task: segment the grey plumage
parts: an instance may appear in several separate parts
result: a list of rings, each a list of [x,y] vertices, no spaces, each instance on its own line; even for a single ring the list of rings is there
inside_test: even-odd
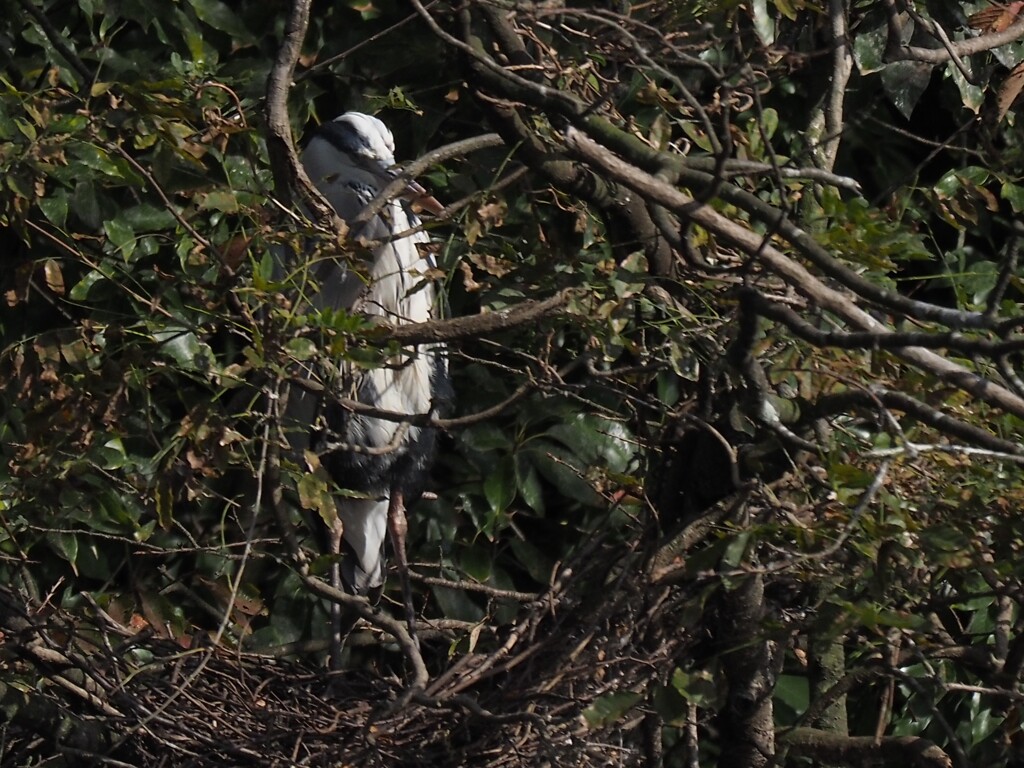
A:
[[[317,397],[293,388],[286,414],[292,452],[298,459],[307,447],[315,452],[335,484],[367,498],[338,497],[337,502],[346,552],[342,561],[342,575],[349,588],[362,595],[383,585],[385,575],[384,548],[390,491],[395,487],[410,501],[421,493],[434,452],[435,431],[356,413],[341,406],[334,397]],[[363,228],[360,236],[379,243],[364,276],[348,268],[341,258],[314,270],[319,288],[311,303],[318,309],[355,309],[394,324],[418,323],[434,317],[437,296],[428,271],[434,267],[431,256],[419,247],[429,240],[424,232],[394,237],[420,224],[407,198],[421,198],[436,204],[418,185],[411,183],[404,198],[391,201]],[[394,147],[392,134],[378,118],[350,111],[317,129],[300,158],[309,177],[344,221],[351,222],[394,176]],[[407,348],[380,368],[360,369],[346,362],[314,372],[339,396],[352,398],[380,410],[409,415],[433,413],[450,389],[444,348],[436,344]]]

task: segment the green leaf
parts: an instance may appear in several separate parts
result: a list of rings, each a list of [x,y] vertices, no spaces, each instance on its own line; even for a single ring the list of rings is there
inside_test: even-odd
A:
[[[466,575],[481,583],[488,583],[491,579],[493,572],[493,556],[482,547],[470,547],[464,551],[459,559],[459,564]]]
[[[494,514],[500,514],[504,512],[516,497],[515,471],[511,457],[504,457],[484,479],[484,494]]]
[[[337,508],[330,485],[322,471],[302,474],[297,484],[297,489],[302,507],[317,512],[327,525],[332,525],[337,518]]]
[[[767,139],[771,139],[774,135],[779,125],[779,116],[777,111],[772,108],[764,108],[760,114],[761,127]]]
[[[87,227],[94,230],[100,229],[102,225],[99,197],[92,181],[82,181],[76,185],[71,201],[71,209]]]
[[[224,190],[218,190],[200,195],[199,202],[200,209],[207,210],[215,210],[227,213],[235,213],[239,211],[239,204],[238,199],[234,193]]]
[[[807,678],[803,676],[783,674],[779,676],[773,694],[776,699],[784,704],[790,709],[794,716],[798,716],[804,712],[809,705],[810,693],[809,684]]]
[[[257,40],[241,20],[228,5],[218,0],[190,0],[197,16],[201,21],[214,28],[230,35],[236,43],[254,44]]]
[[[591,729],[598,729],[612,724],[618,721],[643,698],[641,694],[629,691],[606,694],[598,698],[583,711],[583,717]]]
[[[511,450],[512,442],[508,435],[492,423],[482,423],[464,432],[461,437],[461,441],[468,447],[476,451],[485,452],[496,450]]]
[[[208,371],[213,363],[214,355],[208,345],[200,341],[193,332],[180,328],[171,327],[154,331],[151,336],[159,346],[160,352],[174,360],[183,370],[192,371]]]
[[[854,58],[861,75],[866,75],[880,71],[886,66],[885,55],[888,33],[888,29],[883,17],[880,15],[875,18],[874,23],[866,22],[857,35],[853,39]]]
[[[753,0],[750,8],[753,18],[755,32],[765,46],[773,46],[775,42],[776,32],[776,27],[774,14],[769,10],[767,0]]]
[[[145,204],[141,204],[125,209],[119,218],[128,226],[137,231],[153,232],[166,229],[174,225],[175,218],[172,212],[166,208]]]
[[[69,209],[69,202],[67,192],[62,189],[54,189],[45,196],[38,200],[39,208],[50,222],[60,229],[64,229],[66,225],[66,220]]]
[[[105,275],[97,270],[94,270],[89,272],[77,283],[72,287],[68,295],[71,300],[81,302],[87,299],[90,288],[98,282],[105,279]]]
[[[153,492],[157,516],[157,521],[163,530],[168,530],[173,522],[173,510],[174,498],[173,491],[170,484],[166,478],[160,478]]]
[[[1024,209],[1024,186],[1008,182],[1004,182],[1001,187],[1000,196],[1009,202],[1014,213],[1021,213]]]
[[[70,144],[69,151],[73,158],[88,168],[106,176],[120,180],[125,179],[121,164],[114,161],[106,151],[94,145],[77,141]]]
[[[431,590],[444,615],[448,618],[471,622],[481,621],[485,615],[483,611],[469,596],[466,591],[459,589],[453,589],[434,585]]]
[[[590,414],[580,414],[570,422],[556,425],[549,430],[549,435],[557,439],[573,451],[583,463],[591,466],[598,465],[605,466],[616,472],[625,472],[634,455],[634,448],[629,439],[629,432],[622,423]]]
[[[585,505],[598,507],[603,505],[603,499],[584,478],[580,459],[557,443],[537,439],[531,441],[523,452],[528,453],[531,462],[543,478],[554,485],[556,490],[567,499],[572,499]]]
[[[791,21],[797,21],[797,10],[792,1],[793,0],[773,0],[778,12]]]
[[[655,710],[666,724],[673,727],[681,727],[686,724],[689,712],[689,704],[675,687],[659,685],[654,688],[652,703]]]
[[[360,13],[363,21],[371,21],[379,17],[381,14],[380,10],[374,6],[372,0],[349,0],[348,4],[350,8]]]
[[[285,348],[289,355],[296,361],[303,361],[311,359],[318,354],[318,347],[312,340],[306,337],[297,337],[290,340],[286,343]]]
[[[925,63],[912,61],[896,61],[887,65],[881,74],[885,93],[896,108],[905,118],[909,120],[918,102],[929,84],[933,65]]]
[[[716,699],[719,692],[716,682],[708,671],[701,671],[692,673],[676,668],[673,673],[671,683],[673,688],[686,700],[702,707],[712,706]]]
[[[136,242],[135,232],[127,223],[120,219],[109,220],[104,222],[103,228],[109,240],[125,261],[129,261],[135,248]]]
[[[124,445],[119,437],[114,437],[104,443],[101,449],[101,454],[103,458],[102,468],[109,470],[119,469],[125,466],[127,462],[127,456]]]
[[[528,454],[516,453],[515,460],[516,483],[519,495],[528,506],[539,514],[543,515],[545,510],[543,489],[536,469],[529,460]]]
[[[16,118],[15,123],[22,134],[31,141],[34,142],[37,140],[38,136],[36,128],[31,122],[20,118]]]
[[[971,707],[971,715],[968,721],[961,725],[969,727],[970,738],[968,742],[970,746],[978,745],[993,735],[1006,719],[1003,715],[994,713],[990,706],[980,707],[980,696],[972,696]]]
[[[744,531],[738,534],[731,539],[728,544],[722,558],[722,565],[731,568],[736,568],[743,562],[745,555],[752,538],[752,533]]]
[[[48,542],[55,553],[62,558],[67,561],[77,576],[76,562],[78,554],[79,544],[77,534],[70,532],[50,532],[46,534]]]
[[[509,544],[519,563],[525,567],[531,578],[541,584],[546,584],[550,582],[554,561],[546,555],[537,547],[528,541],[517,537],[510,537]]]
[[[964,57],[958,64],[948,63],[946,67],[946,72],[953,80],[960,92],[963,106],[978,115],[984,102],[986,90],[967,79],[961,69],[965,69],[967,74],[973,78],[977,79],[973,69],[971,57]]]

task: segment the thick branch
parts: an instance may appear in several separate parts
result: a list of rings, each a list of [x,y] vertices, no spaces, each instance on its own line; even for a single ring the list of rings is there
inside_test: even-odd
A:
[[[821,330],[805,320],[793,310],[772,301],[751,289],[744,294],[756,308],[757,312],[784,325],[801,338],[819,347],[835,347],[845,349],[894,349],[899,347],[916,346],[934,349],[948,349],[968,356],[983,355],[994,358],[1024,351],[1024,338],[1018,337],[998,342],[983,338],[966,336],[956,331],[938,333],[922,332],[892,332],[883,335],[873,331],[847,332]]]
[[[916,768],[952,768],[952,760],[940,747],[925,739],[911,736],[895,737],[883,737],[876,741],[875,737],[847,737],[830,732],[811,728],[797,728],[779,737],[780,743],[789,747],[788,756],[809,758],[823,763],[861,766],[880,761],[883,766],[912,766]]]
[[[522,302],[506,309],[445,320],[437,320],[400,326],[382,325],[378,337],[383,340],[393,340],[406,344],[415,344],[445,342],[468,338],[476,338],[492,333],[531,323],[561,311],[569,301],[573,291],[566,289],[545,300]]]
[[[1016,455],[1024,454],[1024,445],[1000,438],[983,429],[956,419],[903,392],[880,388],[873,388],[869,391],[850,391],[821,397],[807,408],[801,408],[801,417],[805,420],[828,417],[853,407],[864,407],[876,409],[883,407],[904,412],[914,419],[942,433],[991,450]]]
[[[925,48],[906,45],[902,44],[900,37],[900,25],[894,2],[890,0],[887,4],[890,15],[890,33],[886,53],[886,61],[916,61],[933,64],[942,64],[956,57],[968,56],[990,50],[1013,42],[1024,36],[1024,20],[1019,21],[1001,32],[995,32],[964,40],[949,43],[948,47],[936,48]],[[933,29],[931,33],[938,39],[937,31]]]
[[[911,299],[884,288],[841,264],[809,234],[795,225],[777,208],[746,191],[732,185],[720,183],[714,158],[684,158],[655,150],[597,116],[589,116],[580,124],[586,132],[605,146],[627,158],[631,164],[660,179],[669,178],[705,193],[711,190],[722,199],[746,212],[784,238],[817,268],[861,297],[893,312],[928,321],[941,323],[953,328],[997,328],[997,322],[982,313],[957,310]]]
[[[301,163],[292,137],[287,100],[295,69],[308,26],[311,0],[295,0],[285,30],[285,37],[267,82],[267,144],[279,200],[287,206],[291,203],[291,194],[294,189],[320,224],[342,234],[347,230],[327,201],[312,184]]]
[[[420,652],[403,622],[388,615],[378,607],[373,605],[364,597],[352,595],[335,588],[318,578],[308,573],[308,567],[299,569],[304,583],[310,591],[330,601],[341,605],[360,616],[372,625],[384,630],[393,636],[407,660],[413,667],[412,689],[423,689],[429,680],[429,675]]]
[[[490,147],[501,146],[504,142],[498,134],[490,133],[457,141],[429,152],[413,162],[406,165],[398,175],[377,194],[375,198],[351,221],[350,229],[356,233],[368,222],[380,213],[388,202],[399,196],[408,185],[410,180],[414,179],[433,165],[455,157],[461,157],[478,150]],[[405,233],[399,233],[400,238]]]
[[[828,92],[819,112],[812,121],[812,130],[816,133],[817,145],[815,149],[815,155],[821,168],[830,172],[834,166],[844,125],[844,103],[847,86],[853,70],[853,59],[847,17],[847,9],[845,0],[828,0],[829,23],[833,47],[832,58],[832,75],[829,81]]]
[[[759,634],[764,614],[764,586],[762,574],[752,574],[723,594],[720,620],[716,635],[719,646],[730,650],[723,657],[723,666],[728,684],[725,709],[722,714],[723,751],[718,765],[722,768],[761,768],[768,765],[775,751],[775,732],[773,720],[772,692],[774,688],[773,644]]]
[[[765,241],[763,237],[718,213],[664,182],[619,159],[577,129],[569,128],[566,133],[567,142],[584,157],[610,175],[641,194],[693,221],[732,245],[751,255],[813,302],[842,318],[855,327],[884,335],[892,333],[891,329],[855,304],[851,298],[827,286],[802,266]],[[1024,400],[1008,390],[931,351],[915,347],[899,347],[893,351],[905,360],[993,405],[1024,418]]]

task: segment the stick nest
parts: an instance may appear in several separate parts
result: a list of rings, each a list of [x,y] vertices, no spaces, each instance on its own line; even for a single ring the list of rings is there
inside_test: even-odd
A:
[[[170,640],[118,631],[99,618],[52,609],[41,611],[13,589],[0,589],[0,702],[4,733],[3,764],[22,764],[45,755],[56,765],[209,766],[245,765],[288,766],[398,765],[421,766],[644,765],[645,730],[662,726],[652,706],[656,689],[665,686],[691,639],[676,628],[682,596],[674,587],[653,588],[639,577],[594,580],[596,564],[586,579],[566,574],[547,594],[521,607],[516,622],[479,637],[471,651],[468,639],[436,641],[424,630],[423,655],[432,676],[425,690],[408,687],[402,655],[389,648],[389,637],[371,628],[361,635],[375,637],[377,660],[359,669],[331,673],[306,661],[255,655],[224,647],[184,648]]]

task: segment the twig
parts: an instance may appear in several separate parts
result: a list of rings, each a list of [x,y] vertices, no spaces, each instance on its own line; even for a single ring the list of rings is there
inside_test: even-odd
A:
[[[95,76],[70,47],[65,40],[63,36],[49,20],[42,10],[30,0],[17,0],[20,7],[38,23],[48,40],[82,78],[84,82],[81,90],[88,92],[86,88],[90,87]]]
[[[490,133],[454,142],[431,151],[414,161],[404,166],[401,172],[378,193],[371,202],[360,211],[349,223],[352,236],[358,239],[361,229],[384,209],[388,202],[396,198],[408,185],[410,180],[421,174],[433,165],[455,157],[461,157],[481,149],[503,145],[504,141],[498,134]],[[410,234],[403,232],[395,235],[393,239],[400,239]],[[364,244],[368,247],[372,247],[377,243],[372,242]]]
[[[975,456],[1001,461],[1005,461],[1024,466],[1024,456],[1017,453],[1009,453],[994,451],[973,446],[913,443],[909,441],[902,445],[891,448],[877,449],[866,452],[864,456],[868,458],[891,458],[905,456],[912,458],[919,454],[926,453],[940,453],[952,455]]]
[[[209,240],[202,235],[182,216],[180,212],[172,203],[152,174],[133,157],[119,144],[105,143],[104,147],[109,151],[115,152],[128,162],[149,184],[156,193],[166,208],[180,225],[192,238],[196,242],[211,252],[215,251]]]
[[[895,349],[912,346],[933,349],[948,349],[968,355],[982,355],[997,357],[1024,351],[1024,337],[993,341],[983,338],[966,336],[955,331],[939,332],[903,332],[893,331],[883,334],[873,331],[824,331],[807,322],[799,314],[768,299],[753,289],[746,289],[742,294],[756,307],[757,312],[784,325],[804,340],[821,347],[835,347],[845,349]]]
[[[802,266],[765,241],[762,237],[658,179],[621,160],[574,127],[569,127],[565,134],[569,145],[604,171],[636,191],[694,221],[733,245],[752,255],[806,297],[855,326],[884,336],[892,332],[888,327],[858,306],[847,296],[827,286]],[[1024,400],[1008,390],[948,359],[918,347],[901,347],[894,350],[897,355],[927,371],[941,380],[951,383],[982,400],[1024,418]]]
[[[418,647],[408,632],[404,623],[388,615],[379,608],[371,604],[365,597],[352,595],[335,588],[316,577],[309,574],[307,566],[303,566],[300,571],[303,582],[313,593],[353,611],[372,625],[378,627],[394,637],[413,670],[412,690],[423,690],[429,680],[429,675]]]
[[[410,577],[415,581],[431,586],[436,586],[449,589],[480,593],[497,600],[511,600],[526,603],[536,602],[540,598],[539,594],[501,589],[476,582],[461,580],[453,580],[423,575],[414,571],[410,571]]]
[[[932,49],[903,45],[900,39],[900,25],[894,0],[884,0],[890,17],[890,34],[885,57],[889,61],[908,60],[940,65],[953,57],[963,57],[990,50],[1013,42],[1024,36],[1024,20],[1020,20],[1005,30],[951,43],[946,47],[939,49]]]
[[[473,338],[535,322],[544,317],[555,314],[562,310],[574,294],[572,289],[564,289],[548,299],[537,301],[527,300],[508,308],[480,314],[444,320],[436,320],[399,326],[381,324],[380,339],[398,341],[404,345],[453,341],[464,338]]]

